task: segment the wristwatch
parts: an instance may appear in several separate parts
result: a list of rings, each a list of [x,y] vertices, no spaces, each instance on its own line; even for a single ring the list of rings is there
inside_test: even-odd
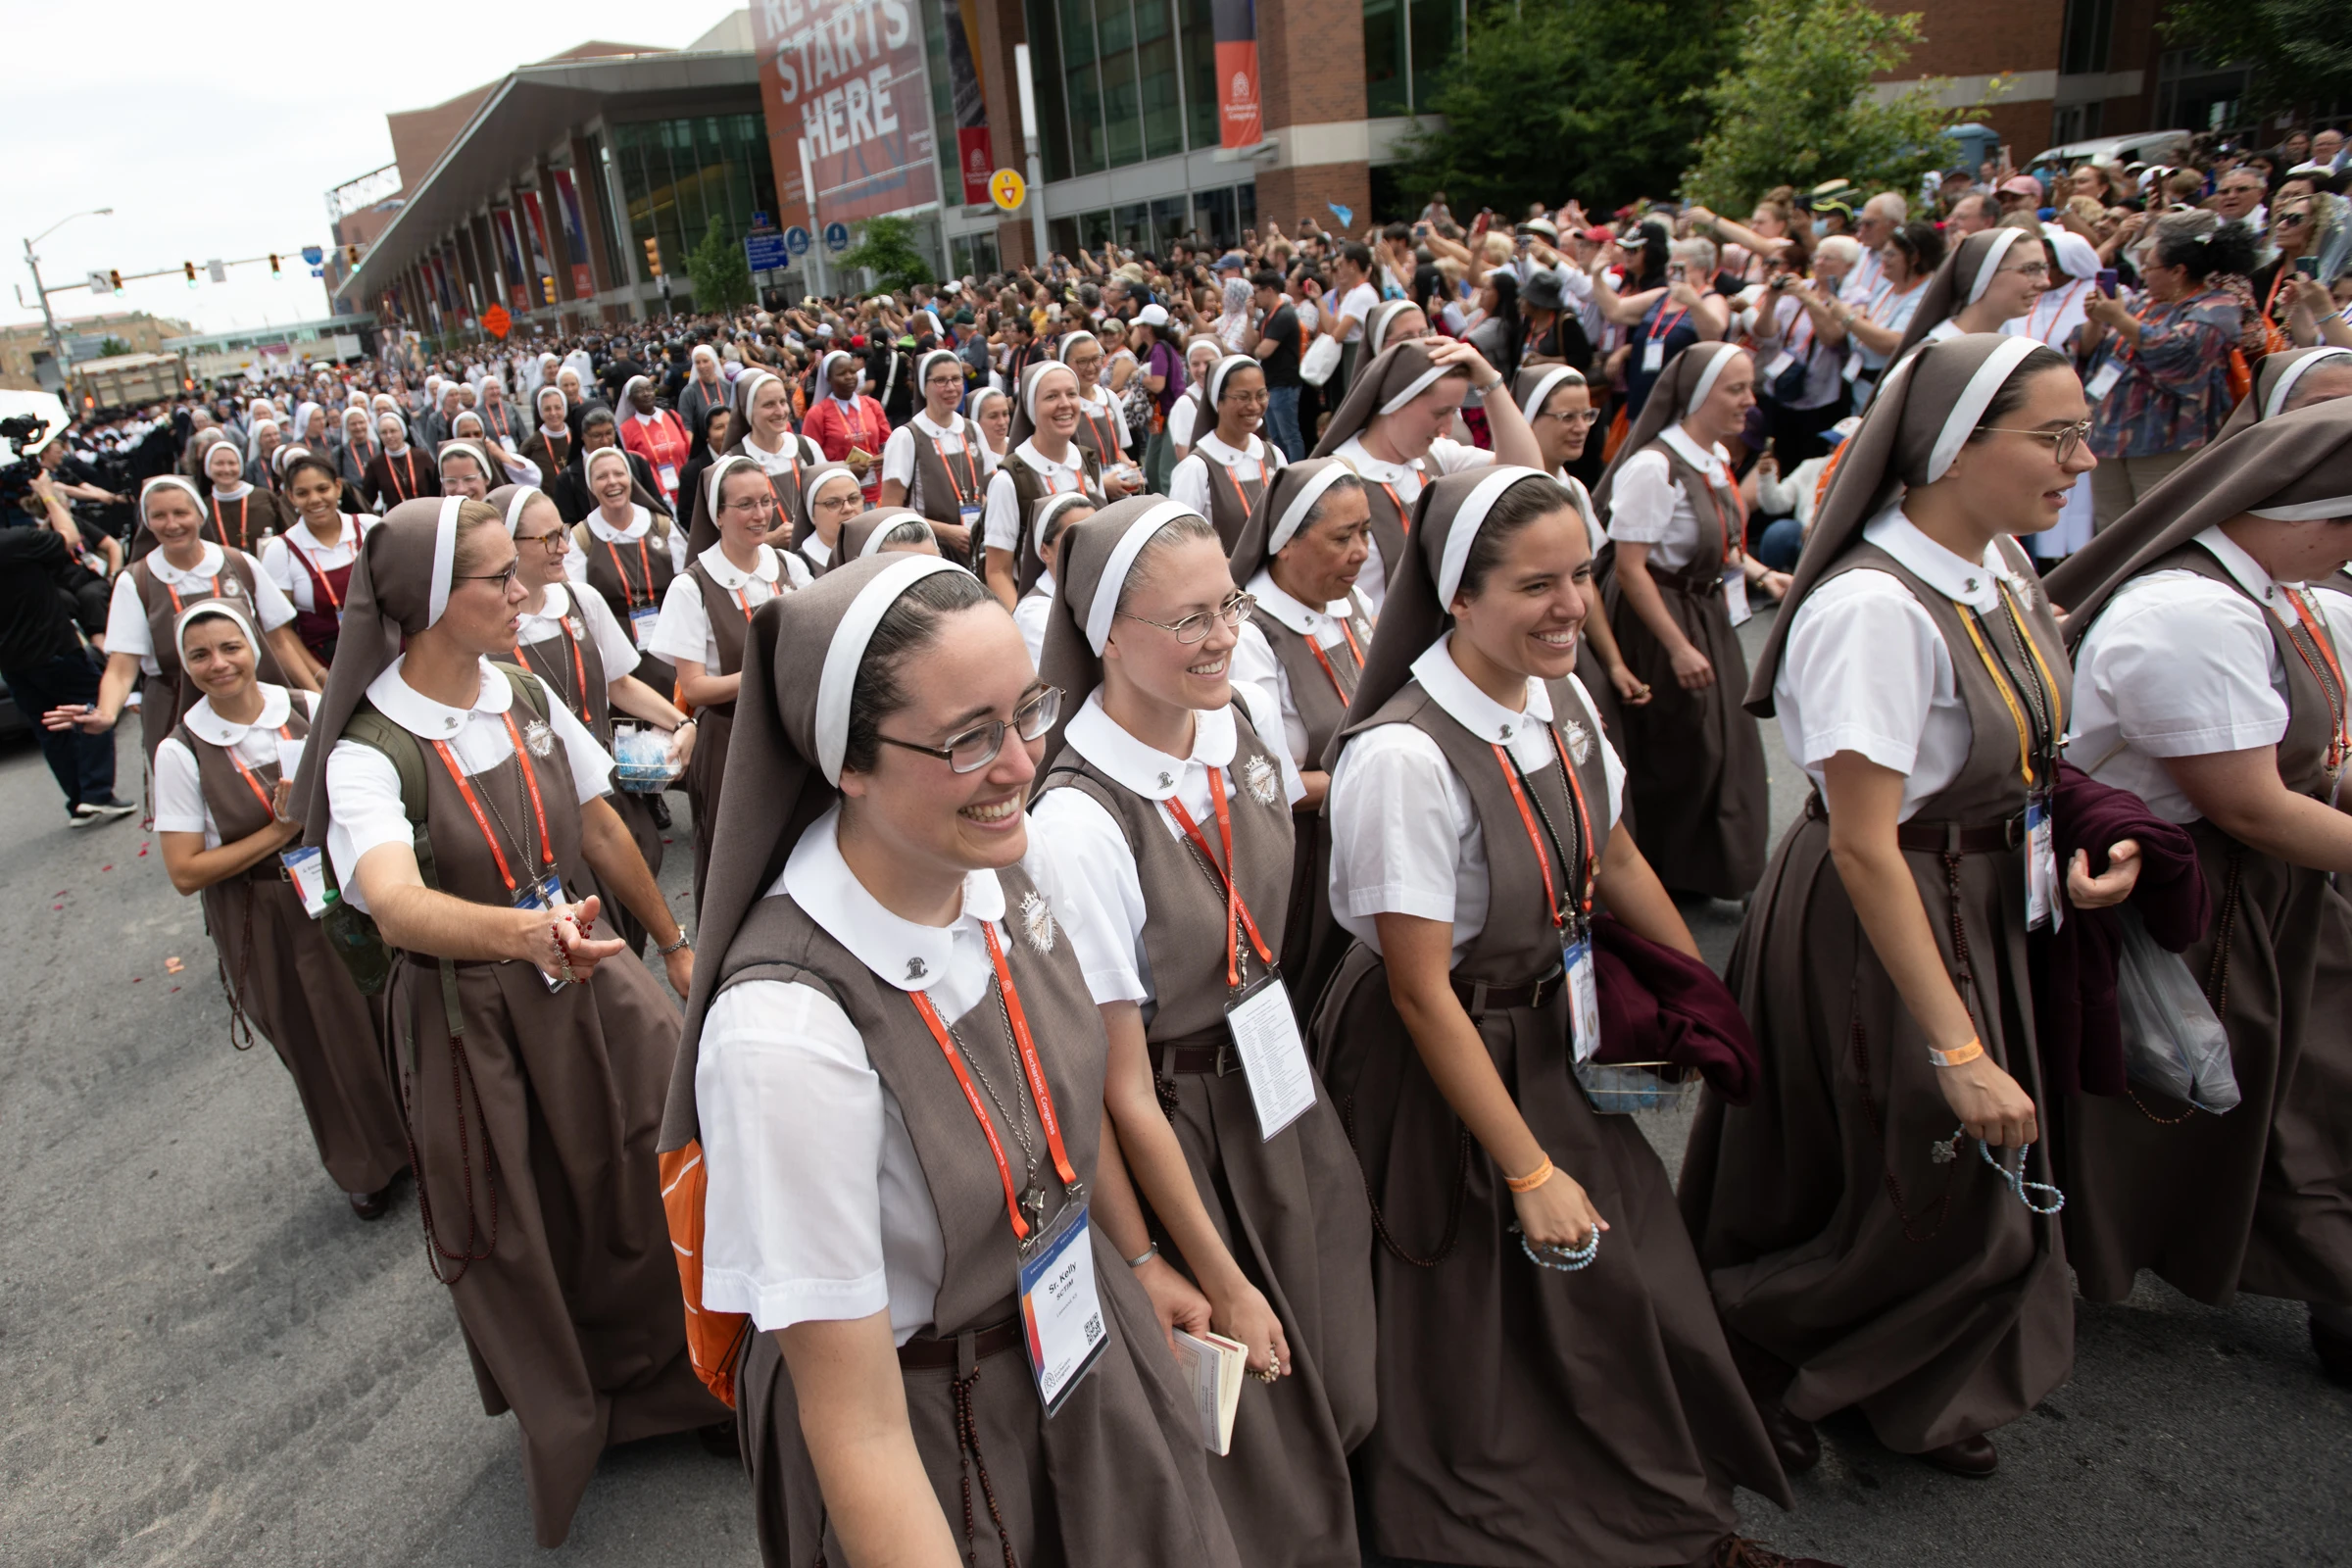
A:
[[[1503,384],[1504,378],[1498,371],[1492,380],[1475,388],[1483,396],[1489,394]]]

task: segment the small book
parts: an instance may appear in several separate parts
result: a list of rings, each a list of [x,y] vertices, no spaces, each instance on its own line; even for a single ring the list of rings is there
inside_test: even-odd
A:
[[[1220,1457],[1229,1453],[1233,1426],[1245,1375],[1248,1351],[1241,1344],[1213,1333],[1197,1336],[1180,1329],[1173,1333],[1179,1368],[1192,1391],[1200,1417],[1204,1446]]]

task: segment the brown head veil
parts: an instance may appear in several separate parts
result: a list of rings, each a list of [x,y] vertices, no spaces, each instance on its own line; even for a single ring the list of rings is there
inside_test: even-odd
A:
[[[1359,368],[1355,378],[1310,456],[1320,458],[1332,456],[1349,436],[1361,435],[1377,415],[1396,411],[1449,373],[1468,374],[1463,367],[1441,368],[1432,364],[1427,347],[1420,339],[1394,345]]]
[[[1595,508],[1606,511],[1616,477],[1626,462],[1654,443],[1666,429],[1680,421],[1711,393],[1718,378],[1734,362],[1732,356],[1748,352],[1736,345],[1720,342],[1696,342],[1676,353],[1652,387],[1642,413],[1591,493]]]
[[[1536,468],[1496,465],[1442,475],[1425,486],[1416,501],[1407,553],[1393,567],[1381,613],[1348,712],[1319,764],[1327,769],[1334,765],[1348,731],[1370,717],[1412,679],[1410,666],[1452,624],[1449,605],[1457,590],[1470,548],[1487,516],[1507,492],[1523,482],[1558,484]]]
[[[807,471],[800,489],[798,509],[790,538],[790,548],[798,550],[809,539],[817,535],[813,518],[813,506],[818,493],[834,475],[846,475],[855,483],[858,482],[856,470],[847,464],[829,462]],[[841,560],[837,535],[836,548],[828,565]]]
[[[919,524],[937,547],[937,539],[924,515],[903,506],[871,509],[856,515],[843,524],[839,534],[835,560],[837,564],[884,554],[880,542],[893,528],[904,523]]]
[[[1063,729],[1102,681],[1102,656],[1108,639],[1119,594],[1144,545],[1173,518],[1199,515],[1191,509],[1164,496],[1141,495],[1123,499],[1063,529],[1061,540],[1062,574],[1057,573],[1040,657],[1040,677],[1063,691],[1057,722],[1047,740],[1045,757],[1049,765],[1060,750]]]
[[[1512,381],[1511,392],[1524,416],[1532,421],[1551,394],[1561,386],[1590,386],[1586,376],[1572,367],[1555,364],[1530,367],[1519,371]]]
[[[2352,349],[2328,345],[2266,354],[2255,371],[2251,388],[2219,430],[2215,440],[2224,440],[2282,412],[2297,383],[2306,373],[2335,360],[2352,365]]]
[[[338,643],[323,693],[318,698],[295,785],[291,810],[305,824],[304,843],[322,846],[330,819],[324,780],[325,760],[375,678],[395,662],[406,639],[419,634],[441,617],[454,582],[455,555],[464,497],[417,498],[398,505],[365,535],[347,589]]]
[[[1897,360],[1925,339],[1927,332],[1981,297],[2012,246],[2022,241],[2039,244],[2039,238],[2017,228],[1997,227],[1969,235],[1946,255],[1927,284],[1897,350]]]
[[[706,956],[697,963],[658,1147],[665,1153],[700,1138],[694,1087],[701,1028],[723,972],[726,953],[743,922],[775,880],[802,835],[837,802],[852,691],[870,637],[885,612],[912,585],[934,572],[963,569],[931,557],[900,555],[845,564],[805,589],[764,601],[751,618],[714,838],[728,853],[713,857],[696,937]]]
[[[1265,486],[1236,541],[1228,561],[1235,584],[1244,588],[1305,524],[1305,517],[1337,482],[1356,477],[1351,466],[1339,458],[1310,458],[1277,470]]]
[[[2067,606],[2069,643],[2078,643],[2108,599],[2130,579],[2210,527],[2245,514],[2275,519],[2352,518],[2352,398],[2339,398],[2261,420],[2238,435],[2209,443],[2164,482],[2054,570],[2044,583],[2054,603]]]
[[[1865,525],[1907,488],[1939,479],[1983,418],[1991,399],[2040,344],[2029,337],[1997,333],[1966,334],[1927,344],[1897,364],[1882,383],[1858,430],[1844,442],[1842,456],[1750,681],[1743,706],[1758,718],[1775,713],[1773,691],[1788,632],[1801,603],[1828,570],[1858,540]]]

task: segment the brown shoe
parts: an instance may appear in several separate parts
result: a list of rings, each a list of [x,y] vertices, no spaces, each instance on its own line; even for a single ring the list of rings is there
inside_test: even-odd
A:
[[[1998,1464],[1997,1453],[1988,1437],[1980,1434],[1960,1439],[1952,1443],[1915,1454],[1915,1458],[1948,1473],[1972,1479],[1982,1479],[1994,1473]]]
[[[1757,1412],[1786,1474],[1792,1476],[1804,1473],[1817,1465],[1821,1456],[1821,1445],[1814,1423],[1796,1416],[1778,1400],[1760,1401],[1756,1403]]]
[[[392,1185],[388,1184],[384,1188],[372,1193],[353,1192],[346,1195],[351,1208],[357,1217],[364,1221],[373,1221],[383,1216],[388,1210]]]
[[[1692,1568],[1840,1568],[1838,1564],[1814,1557],[1790,1557],[1776,1550],[1764,1543],[1732,1534],[1722,1539],[1708,1555],[1700,1559]]]

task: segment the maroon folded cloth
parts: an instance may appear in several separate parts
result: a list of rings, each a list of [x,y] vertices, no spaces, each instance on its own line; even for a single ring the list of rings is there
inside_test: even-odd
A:
[[[1593,920],[1594,956],[1602,1038],[1593,1059],[1608,1063],[1669,1061],[1699,1071],[1718,1095],[1737,1106],[1748,1103],[1760,1080],[1760,1051],[1732,992],[1704,962],[1642,937],[1613,917],[1602,913]]]
[[[2121,932],[2117,909],[2077,909],[2069,905],[2062,929],[2035,931],[2029,946],[2035,973],[2034,1001],[2037,1042],[2045,1082],[2055,1094],[2120,1095],[2127,1087],[2116,984]],[[2134,794],[2100,784],[2071,763],[2060,762],[2052,805],[2052,824],[2062,899],[2068,864],[2078,849],[2086,851],[2093,875],[2106,871],[2108,847],[2126,838],[2138,841],[2141,870],[2130,900],[2153,941],[2177,953],[2202,938],[2211,915],[2210,899],[2190,834],[2157,815]]]

